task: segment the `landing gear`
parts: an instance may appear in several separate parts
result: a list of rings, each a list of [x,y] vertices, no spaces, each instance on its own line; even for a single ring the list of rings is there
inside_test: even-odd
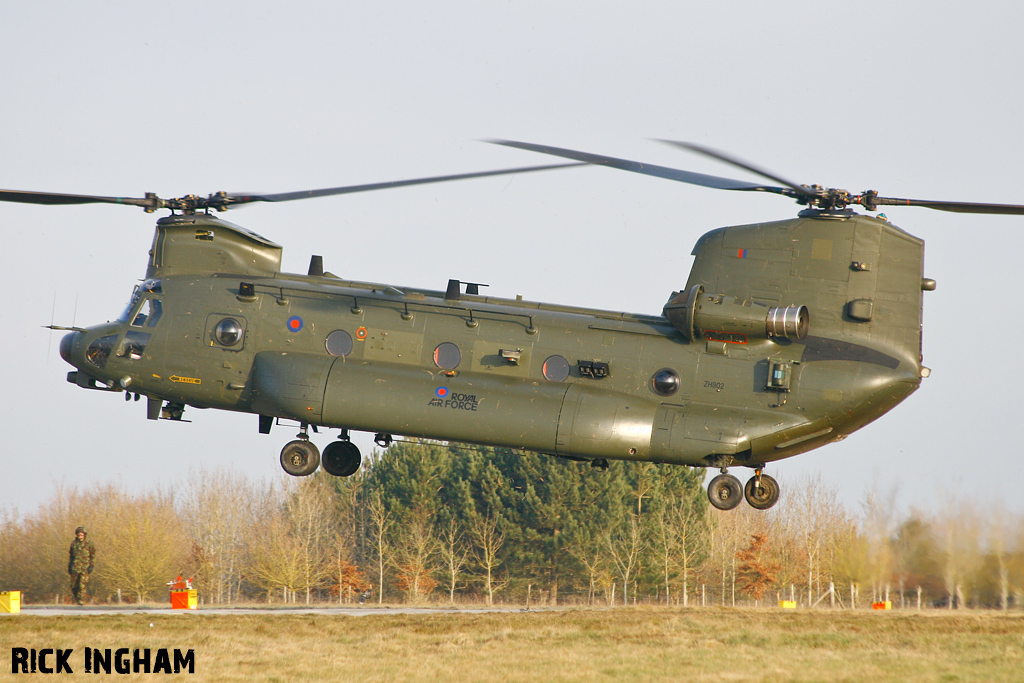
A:
[[[290,476],[308,476],[314,473],[320,464],[320,453],[316,446],[307,440],[298,439],[290,442],[282,449],[280,459],[282,467]]]
[[[779,500],[780,490],[777,481],[772,477],[757,470],[755,474],[746,484],[744,488],[744,495],[749,505],[757,510],[764,510],[772,507]]]
[[[710,503],[716,508],[722,510],[732,510],[743,500],[743,488],[738,479],[732,475],[728,474],[723,473],[715,477],[709,484],[707,493]]]
[[[347,439],[343,439],[330,444],[323,450],[322,461],[324,470],[333,476],[348,477],[358,471],[361,463],[361,455],[357,446]]]
[[[282,467],[290,476],[308,476],[314,473],[320,464],[320,453],[316,446],[310,442],[307,431],[307,424],[303,422],[298,438],[285,445],[281,452],[280,460]]]

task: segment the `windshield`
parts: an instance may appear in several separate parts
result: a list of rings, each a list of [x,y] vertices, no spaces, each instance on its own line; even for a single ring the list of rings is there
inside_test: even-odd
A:
[[[141,291],[140,286],[136,285],[128,302],[121,314],[120,314],[116,320],[123,323],[128,321],[132,311],[135,306],[139,301],[141,297]]]
[[[145,294],[162,294],[162,285],[160,279],[149,279],[138,285],[136,285],[128,302],[121,314],[116,318],[117,322],[125,323],[131,320],[133,326],[143,326],[148,322],[148,326],[153,327],[159,318],[161,311],[159,300],[146,301],[136,315],[132,316],[133,311]]]

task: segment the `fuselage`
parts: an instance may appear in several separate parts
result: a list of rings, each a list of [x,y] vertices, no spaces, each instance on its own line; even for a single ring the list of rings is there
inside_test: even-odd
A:
[[[761,307],[803,305],[810,313],[809,333],[800,339],[708,328],[680,329],[666,316],[622,313],[468,294],[343,280],[330,275],[281,274],[280,247],[227,222],[203,215],[161,219],[145,281],[119,320],[70,334],[61,343],[61,355],[79,370],[68,378],[82,386],[138,393],[153,402],[240,411],[328,427],[517,448],[574,458],[640,460],[695,465],[759,464],[787,457],[841,438],[890,410],[920,385],[920,347],[922,242],[883,221],[857,216],[845,220],[809,218],[713,231],[701,239],[686,291],[700,291],[705,318],[730,320],[726,305]]]

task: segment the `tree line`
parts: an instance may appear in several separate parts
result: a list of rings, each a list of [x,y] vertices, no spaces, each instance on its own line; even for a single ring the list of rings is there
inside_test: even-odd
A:
[[[1024,518],[960,502],[935,513],[897,513],[894,493],[869,493],[859,511],[845,510],[834,491],[814,480],[792,485],[777,506],[764,513],[744,506],[724,513],[709,507],[703,489],[704,470],[649,463],[612,462],[605,472],[584,463],[516,451],[432,443],[401,442],[374,453],[354,477],[338,478],[319,473],[308,478],[255,482],[228,471],[194,471],[173,488],[137,494],[112,485],[86,490],[58,485],[50,499],[30,515],[5,510],[0,518],[0,590],[22,590],[25,603],[64,601],[68,598],[67,553],[75,527],[84,523],[99,551],[89,593],[99,602],[166,600],[166,583],[179,575],[192,579],[203,604],[255,601],[283,603],[436,602],[712,605],[758,604],[784,598],[805,606],[865,607],[885,598],[899,606],[1012,608],[1024,605]]]

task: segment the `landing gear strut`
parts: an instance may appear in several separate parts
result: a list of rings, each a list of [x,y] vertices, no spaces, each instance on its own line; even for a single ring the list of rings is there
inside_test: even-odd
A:
[[[775,505],[779,498],[780,490],[777,481],[771,476],[763,474],[761,470],[757,469],[754,476],[747,482],[744,488],[744,495],[749,505],[760,510],[765,510]]]
[[[358,471],[361,463],[361,455],[357,446],[350,441],[348,429],[342,429],[339,440],[330,444],[324,449],[322,457],[322,464],[325,471],[334,476],[347,477]]]
[[[316,446],[310,442],[307,431],[307,424],[303,422],[298,438],[285,445],[281,452],[280,459],[282,467],[287,473],[293,476],[308,476],[314,473],[320,464],[320,453]]]

